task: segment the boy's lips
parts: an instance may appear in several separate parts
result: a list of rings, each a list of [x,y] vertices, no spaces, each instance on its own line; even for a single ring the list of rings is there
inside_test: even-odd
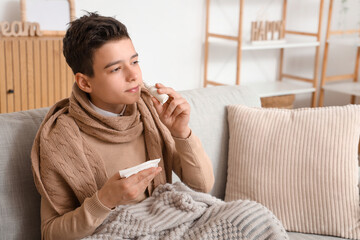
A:
[[[126,92],[132,92],[130,93],[137,92],[139,91],[139,85],[135,87],[130,89],[126,90]]]

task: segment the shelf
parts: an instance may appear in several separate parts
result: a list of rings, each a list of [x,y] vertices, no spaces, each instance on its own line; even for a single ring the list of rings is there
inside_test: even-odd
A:
[[[286,42],[284,43],[270,43],[266,44],[252,45],[251,43],[247,43],[243,45],[242,46],[242,50],[256,50],[273,49],[292,48],[312,47],[316,47],[320,45],[321,44],[317,41],[303,41],[295,40],[291,39],[293,40],[286,40]]]
[[[356,82],[343,82],[339,83],[331,83],[324,86],[323,87],[324,90],[331,91],[339,93],[347,94],[351,95],[360,96],[360,83]]]
[[[287,5],[288,0],[283,0],[281,18],[282,24],[280,29],[270,29],[268,24],[263,21],[263,25],[250,31],[248,23],[248,20],[244,29],[244,15],[245,0],[238,0],[240,8],[239,10],[238,29],[237,33],[233,31],[225,33],[214,33],[209,31],[210,25],[210,0],[206,1],[206,25],[204,75],[204,88],[208,85],[221,85],[221,82],[208,81],[208,62],[210,49],[220,55],[222,50],[231,53],[232,50],[236,55],[236,64],[231,65],[236,67],[236,72],[235,85],[246,85],[252,88],[261,97],[267,97],[308,93],[312,93],[311,106],[315,108],[317,90],[314,86],[317,77],[309,78],[300,78],[290,73],[284,75],[284,62],[288,58],[285,53],[290,50],[299,55],[303,51],[295,51],[290,49],[303,49],[307,48],[306,55],[314,60],[313,67],[314,75],[318,74],[320,47],[320,27],[322,24],[324,0],[314,1],[314,7],[320,6],[317,14],[307,20],[307,23],[317,22],[317,32],[312,32],[300,31],[297,29],[286,30],[286,16],[292,13],[288,12]],[[255,83],[248,82],[244,84],[240,81],[242,68],[243,54],[250,54],[250,51],[264,51],[264,54],[273,54],[279,51],[279,58],[274,59],[278,62],[280,79],[285,81],[278,81]],[[270,34],[276,38],[279,36],[286,38],[270,41],[259,41],[251,42],[250,39],[270,39]],[[259,20],[252,17],[252,19],[248,18],[251,22]],[[289,64],[293,65],[297,62],[290,61]],[[230,60],[234,62],[235,58]],[[256,37],[261,35],[261,38]]]
[[[316,47],[320,45],[321,44],[317,41],[300,39],[302,40],[296,39],[286,39],[285,42],[277,41],[279,42],[268,42],[252,44],[249,42],[247,42],[243,44],[241,49],[244,50],[257,50],[276,49],[295,48],[312,47]],[[224,39],[212,36],[209,40],[210,40],[210,43],[220,44],[224,44]],[[225,40],[230,40],[235,43],[237,40],[235,42],[235,36],[234,39],[227,39]]]
[[[282,81],[266,82],[250,83],[245,85],[250,88],[260,96],[258,97],[266,97],[277,96],[295,94],[307,93],[311,93],[315,92],[315,89],[311,83],[302,82],[298,81],[290,80],[284,80]]]
[[[324,100],[325,90],[344,94],[349,95],[360,96],[360,84],[352,81],[357,80],[360,56],[360,38],[358,35],[360,32],[360,28],[355,29],[341,30],[331,30],[331,22],[334,22],[333,17],[333,10],[334,0],[329,0],[329,5],[328,20],[326,32],[325,46],[323,56],[322,73],[320,83],[321,81],[320,88],[321,89],[319,99],[319,106],[324,106]],[[347,47],[350,52],[350,47],[355,49],[351,51],[356,52],[355,64],[355,68],[354,72],[346,73],[342,73],[342,75],[335,75],[329,76],[327,75],[328,63],[328,59],[334,59],[338,62],[347,62],[349,61],[338,57],[334,54],[331,57],[330,52],[330,44],[332,48],[335,45],[336,48],[331,50],[337,50],[337,52],[344,52],[344,47]],[[355,98],[351,97],[351,103],[355,104]],[[350,80],[345,82],[339,80]],[[338,17],[335,21],[339,20]]]

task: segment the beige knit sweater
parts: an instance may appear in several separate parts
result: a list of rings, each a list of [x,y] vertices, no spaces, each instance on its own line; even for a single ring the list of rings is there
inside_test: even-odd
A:
[[[32,154],[32,161],[34,177],[37,188],[42,197],[42,213],[46,212],[50,217],[42,217],[43,233],[47,225],[52,231],[55,225],[48,222],[59,222],[66,227],[63,231],[74,234],[71,238],[68,234],[65,238],[74,239],[88,235],[104,220],[109,212],[100,202],[97,197],[97,192],[103,185],[109,177],[102,156],[84,136],[88,135],[101,141],[105,144],[118,144],[131,142],[143,135],[145,143],[146,160],[158,158],[162,159],[160,166],[165,170],[155,178],[153,183],[154,187],[166,182],[171,182],[171,175],[172,169],[190,186],[198,190],[207,191],[212,187],[213,179],[211,164],[209,160],[199,144],[198,140],[195,140],[195,148],[190,147],[192,143],[183,144],[183,148],[187,150],[180,155],[174,141],[166,127],[161,123],[153,106],[148,92],[144,89],[141,100],[136,104],[128,106],[126,116],[119,118],[102,116],[91,109],[87,96],[74,85],[72,96],[56,104],[49,112],[40,128],[34,143]],[[185,177],[187,172],[198,177]],[[153,191],[153,186],[148,186],[149,194]],[[77,222],[76,226],[69,224]]]

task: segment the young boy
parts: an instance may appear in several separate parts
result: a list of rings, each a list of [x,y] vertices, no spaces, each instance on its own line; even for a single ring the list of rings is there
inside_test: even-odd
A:
[[[174,90],[157,83],[158,93],[168,94],[170,98],[164,105],[160,104],[143,86],[142,77],[137,54],[125,26],[114,18],[104,17],[94,13],[90,13],[71,23],[64,39],[63,51],[67,62],[74,72],[76,83],[73,87],[72,95],[54,105],[45,118],[36,137],[32,151],[32,163],[35,182],[41,197],[41,230],[43,239],[77,239],[91,235],[116,206],[140,202],[149,196],[158,185],[171,181],[172,170],[180,177],[182,181],[195,190],[206,192],[211,190],[214,180],[211,163],[203,149],[199,140],[191,131],[188,125],[190,114],[190,105]],[[118,171],[161,157],[159,167],[144,170],[127,178],[121,178]]]

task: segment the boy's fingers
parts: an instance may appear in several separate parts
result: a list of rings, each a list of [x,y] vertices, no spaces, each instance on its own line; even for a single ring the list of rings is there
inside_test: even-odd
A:
[[[175,110],[177,109],[181,111],[183,111],[185,105],[182,105],[186,103],[185,99],[181,98],[179,99],[174,99],[169,105],[164,113],[164,114],[168,117],[172,116]]]
[[[160,103],[156,98],[152,97],[152,100],[154,104],[154,106],[156,110],[159,115],[160,116],[164,114],[167,110],[173,98],[169,98],[169,100],[163,104]]]
[[[175,118],[181,114],[185,112],[183,108],[180,106],[178,106],[173,112],[171,116],[171,117]]]
[[[159,101],[154,97],[150,98],[152,99],[154,106],[159,115],[161,115],[159,114],[163,111],[163,107]]]
[[[128,179],[134,183],[134,184],[138,184],[143,181],[145,180],[154,178],[158,169],[159,168],[153,167],[152,168],[146,169],[139,172],[129,177]]]
[[[119,171],[118,173],[117,171],[114,175],[109,178],[109,180],[120,180],[121,178]]]
[[[167,87],[160,83],[157,83],[156,86],[158,89],[157,93],[158,92],[160,94],[166,94],[175,99],[180,98],[181,98],[181,95],[178,93],[173,89],[169,87]]]
[[[146,188],[149,184],[154,178],[156,175],[160,173],[162,169],[160,168],[162,167],[156,167],[158,168],[154,168],[154,171],[150,173],[152,174],[146,176],[146,177],[139,181],[139,184],[144,188]]]

